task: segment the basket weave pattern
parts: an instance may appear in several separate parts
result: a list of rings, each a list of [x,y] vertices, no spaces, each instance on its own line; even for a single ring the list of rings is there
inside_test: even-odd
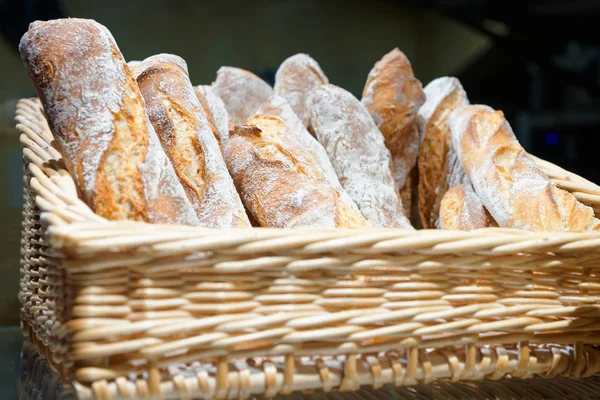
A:
[[[268,397],[298,390],[356,390],[365,384],[377,389],[385,384],[412,385],[443,378],[454,381],[539,376],[585,377],[600,371],[600,233],[534,233],[497,228],[468,232],[434,231],[315,229],[280,230],[276,229],[220,230],[126,222],[109,222],[95,215],[80,199],[74,181],[64,168],[37,99],[20,100],[16,117],[24,150],[25,184],[20,295],[24,331],[65,381],[73,385],[79,397],[109,399],[156,396],[166,398],[244,398],[260,392]],[[600,187],[540,159],[535,161],[555,182],[600,213]]]

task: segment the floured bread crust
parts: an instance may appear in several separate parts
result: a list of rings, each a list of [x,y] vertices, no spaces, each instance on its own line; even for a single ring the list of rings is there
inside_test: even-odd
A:
[[[342,185],[370,224],[375,227],[395,227],[413,229],[408,220],[404,215],[401,201],[393,180],[390,166],[391,161],[390,152],[385,146],[383,136],[374,123],[367,110],[352,94],[341,88],[329,84],[320,86],[311,93],[308,104],[311,110],[311,125],[319,141],[327,152]]]
[[[220,68],[217,72],[217,79],[212,83],[212,87],[217,95],[221,98],[224,103],[230,119],[236,124],[242,124],[255,115],[256,112],[262,103],[269,99],[273,94],[273,90],[267,83],[251,72],[238,68],[225,66]]]
[[[576,232],[600,229],[600,220],[596,219],[592,209],[578,202],[573,195],[556,187],[539,168],[518,142],[511,128],[501,111],[495,111],[489,107],[474,105],[460,107],[451,114],[449,121],[454,146],[457,150],[465,171],[472,183],[476,193],[499,226],[534,231],[565,231]]]
[[[147,108],[149,117],[172,164],[198,216],[201,225],[209,228],[250,227],[250,223],[247,217],[243,206],[229,174],[218,143],[202,107],[190,82],[185,61],[176,55],[160,54],[143,60],[138,67],[140,71],[137,80]]]
[[[244,203],[255,219],[263,227],[291,228],[298,227],[335,227],[356,228],[368,226],[365,219],[356,208],[348,207],[341,199],[341,194],[325,178],[319,165],[307,151],[290,138],[286,125],[280,117],[260,115],[253,118],[244,126],[237,126],[231,131],[226,156],[229,169]]]
[[[20,52],[45,111],[51,128],[59,144],[66,164],[82,191],[86,200],[98,215],[113,220],[129,219],[159,223],[174,223],[198,225],[198,220],[169,161],[161,148],[153,128],[148,119],[138,87],[111,34],[106,28],[92,20],[71,18],[36,23],[23,37],[20,44]]]
[[[275,94],[284,98],[290,105],[305,127],[309,127],[310,112],[307,106],[307,101],[309,93],[318,86],[329,83],[328,79],[317,62],[307,54],[300,53],[288,58],[281,64],[276,73],[274,88]]]
[[[340,199],[348,207],[358,210],[356,205],[341,185],[334,168],[325,149],[308,131],[285,99],[280,96],[274,95],[273,97],[262,104],[256,115],[272,115],[280,117],[284,122],[288,128],[282,132],[289,139],[294,141],[308,152],[312,156],[319,166],[323,175],[330,185],[340,192]]]

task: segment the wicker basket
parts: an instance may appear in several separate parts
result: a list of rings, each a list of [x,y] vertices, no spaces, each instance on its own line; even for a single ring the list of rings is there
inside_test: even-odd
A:
[[[600,372],[600,233],[535,233],[497,228],[468,232],[426,230],[413,232],[391,229],[214,230],[121,221],[111,223],[95,215],[78,197],[78,190],[51,144],[52,137],[37,99],[21,100],[17,107],[17,120],[24,148],[25,180],[20,298],[23,329],[50,364],[82,399],[153,398],[246,398],[254,394],[274,395],[314,389],[352,391],[366,385],[376,389],[386,384],[401,386],[424,384],[436,379],[467,380],[564,376],[578,378]],[[600,187],[544,161],[536,160],[554,181],[600,214]]]

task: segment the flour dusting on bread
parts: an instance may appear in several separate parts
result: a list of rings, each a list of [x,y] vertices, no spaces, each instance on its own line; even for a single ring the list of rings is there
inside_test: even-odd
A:
[[[336,86],[330,84],[320,86],[312,92],[309,101],[311,112],[311,124],[318,139],[327,151],[342,185],[368,221],[375,227],[391,227],[412,228],[404,214],[401,201],[392,176],[390,167],[391,159],[389,150],[385,147],[383,135],[377,128],[365,107],[350,93]]]
[[[276,72],[274,90],[276,95],[283,97],[291,106],[297,116],[305,127],[309,127],[310,111],[307,105],[308,96],[312,90],[321,85],[329,83],[328,79],[317,62],[307,54],[297,54],[286,59],[280,66]]]
[[[273,94],[273,90],[267,83],[251,72],[239,68],[223,66],[218,70],[216,80],[212,83],[212,87],[225,105],[230,119],[237,124],[243,124],[254,115],[262,103],[270,98]]]

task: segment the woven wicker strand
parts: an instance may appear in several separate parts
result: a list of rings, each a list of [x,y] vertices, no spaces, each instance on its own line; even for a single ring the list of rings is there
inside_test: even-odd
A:
[[[258,393],[268,397],[305,390],[354,391],[366,386],[376,389],[385,385],[410,386],[445,379],[450,381],[564,376],[576,379],[600,372],[600,233],[536,233],[497,228],[466,232],[425,230],[413,232],[391,229],[348,230],[340,229],[297,229],[215,230],[124,221],[110,222],[95,215],[79,197],[77,188],[52,145],[52,137],[37,99],[19,101],[16,120],[24,150],[25,183],[20,294],[23,330],[38,350],[82,399],[163,398],[247,398]],[[600,187],[540,159],[535,161],[561,187],[574,193],[582,201],[600,211]]]

